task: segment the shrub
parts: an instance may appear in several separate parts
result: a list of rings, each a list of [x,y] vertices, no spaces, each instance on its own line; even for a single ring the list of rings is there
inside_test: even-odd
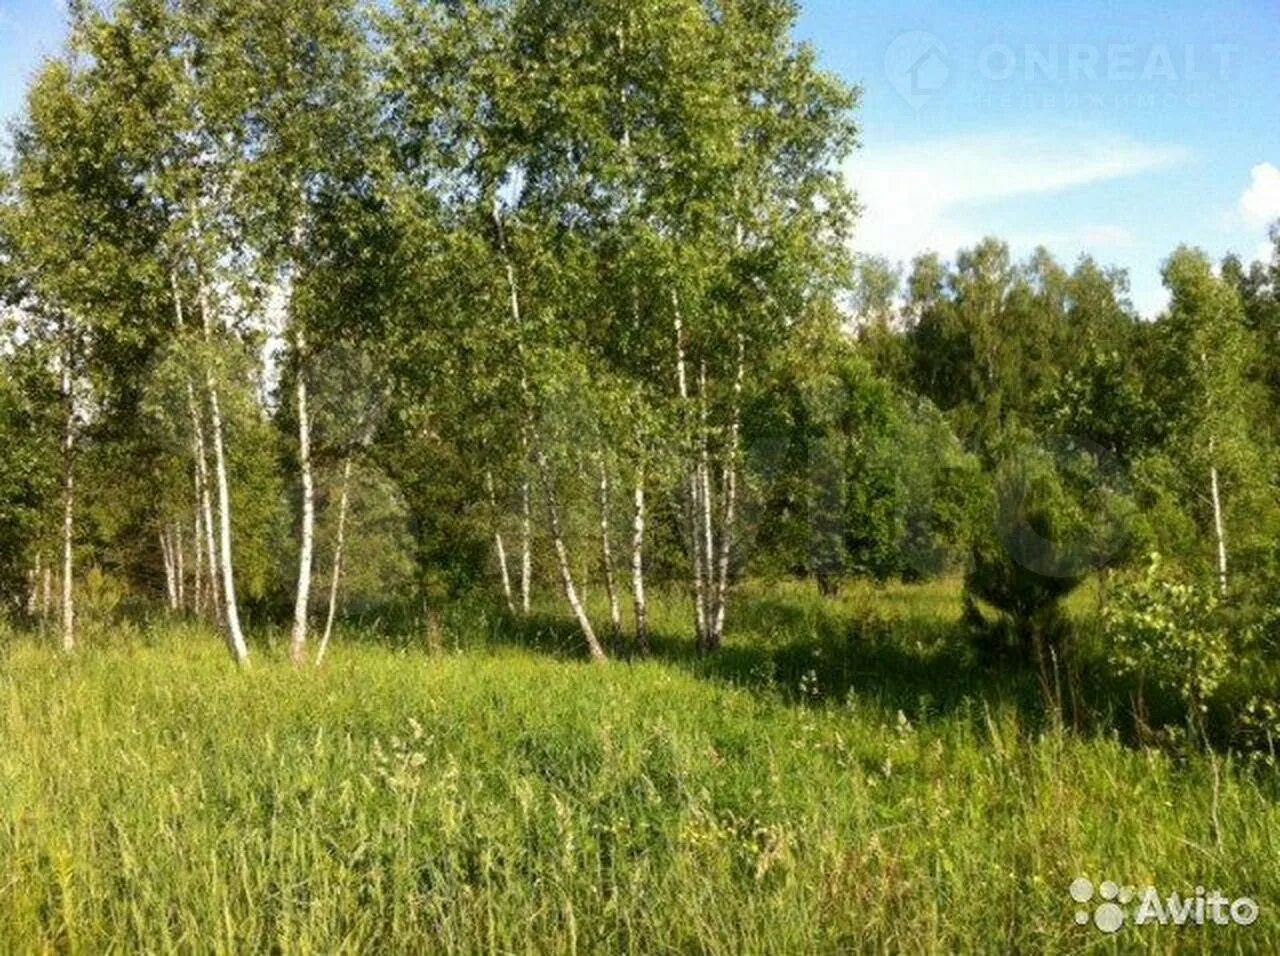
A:
[[[1231,634],[1216,590],[1208,584],[1180,579],[1166,568],[1158,554],[1153,555],[1145,574],[1120,583],[1113,593],[1102,616],[1110,663],[1120,672],[1177,695],[1197,721],[1205,715],[1210,700],[1227,675],[1231,651]]]
[[[990,512],[976,523],[970,565],[966,578],[966,597],[971,613],[976,612],[974,598],[983,600],[1007,617],[1003,630],[1011,635],[1018,651],[1041,659],[1045,640],[1058,644],[1063,631],[1058,610],[1060,600],[1077,588],[1091,569],[1088,545],[1090,528],[1080,504],[1065,488],[1049,456],[1035,448],[1007,459],[997,471],[989,501]]]

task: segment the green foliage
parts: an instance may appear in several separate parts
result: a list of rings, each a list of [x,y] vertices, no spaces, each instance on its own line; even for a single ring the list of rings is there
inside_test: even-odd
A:
[[[948,413],[965,446],[993,463],[1010,432],[1026,428],[1043,435],[1064,434],[1087,439],[1120,455],[1131,454],[1135,444],[1148,440],[1150,410],[1141,389],[1140,363],[1134,348],[1140,325],[1128,302],[1125,276],[1104,270],[1086,257],[1069,273],[1041,249],[1023,263],[1014,263],[1006,244],[990,239],[959,253],[953,266],[931,255],[917,259],[906,285],[905,315],[911,386]]]
[[[1204,253],[1182,247],[1166,263],[1165,280],[1172,297],[1171,312],[1150,330],[1148,350],[1152,366],[1147,389],[1160,411],[1159,440],[1135,465],[1135,485],[1144,507],[1152,513],[1160,551],[1167,557],[1202,574],[1216,570],[1215,534],[1210,482],[1216,472],[1220,487],[1232,585],[1245,594],[1276,575],[1274,545],[1280,522],[1274,490],[1276,446],[1272,436],[1274,407],[1252,373],[1266,341],[1250,333],[1238,291],[1216,273]]]
[[[977,460],[965,454],[945,419],[929,402],[902,395],[873,370],[861,353],[841,333],[829,331],[802,341],[748,411],[746,433],[748,459],[760,479],[760,557],[757,567],[815,576],[827,589],[852,576],[916,579],[939,575],[959,566],[969,533],[968,514],[979,477]]]
[[[82,635],[91,646],[121,636],[122,613],[128,590],[126,583],[97,567],[92,567],[84,575],[78,590],[77,612],[81,619]]]
[[[387,604],[389,595],[400,596],[414,594],[417,570],[407,508],[396,485],[375,468],[366,465],[353,469],[340,594],[344,608],[375,612]],[[320,524],[317,539],[317,593],[328,595],[336,533],[336,518]],[[323,514],[336,515],[342,470],[340,466],[322,475]]]
[[[173,4],[126,0],[73,7],[69,48],[36,75],[0,187],[0,292],[14,311],[0,347],[0,594],[15,609],[37,560],[51,565],[60,479],[76,479],[74,562],[127,589],[123,611],[160,597],[159,531],[193,524],[194,421],[211,436],[213,393],[221,397],[230,474],[236,575],[263,622],[281,607],[295,575],[297,382],[309,382],[315,466],[330,481],[351,460],[357,476],[348,586],[355,606],[423,599],[436,610],[494,580],[496,537],[514,554],[530,489],[535,526],[547,525],[553,501],[582,591],[599,589],[604,517],[620,574],[639,477],[650,517],[645,560],[653,581],[690,578],[697,472],[732,583],[745,572],[816,577],[830,596],[848,579],[926,579],[967,565],[972,603],[994,606],[1019,644],[1055,638],[1062,599],[1098,568],[1122,567],[1153,546],[1197,581],[1229,553],[1229,589],[1248,615],[1265,618],[1280,574],[1276,362],[1278,260],[1250,265],[1179,248],[1164,267],[1172,305],[1155,323],[1137,320],[1124,275],[1086,258],[1067,268],[1041,249],[1019,262],[999,239],[899,267],[849,251],[857,205],[845,179],[859,94],[821,69],[812,50],[793,39],[798,8],[788,0],[707,4],[692,0],[507,0]],[[539,588],[553,575],[549,534],[529,533]],[[321,493],[321,557],[332,557],[334,492]],[[75,447],[65,461],[58,448],[65,427]]]
[[[1232,633],[1216,590],[1202,582],[1178,580],[1163,563],[1159,555],[1153,555],[1145,574],[1120,582],[1109,596],[1103,617],[1104,633],[1111,662],[1120,674],[1132,675],[1177,695],[1191,712],[1201,717],[1234,662],[1241,660],[1234,653],[1241,637]]]
[[[16,357],[0,356],[0,609],[9,614],[21,611],[30,582],[26,579],[46,526],[56,450],[52,445],[40,401],[49,398],[47,391],[42,397],[38,382],[19,380]]]
[[[1019,651],[1039,653],[1042,640],[1058,641],[1059,602],[1079,586],[1092,569],[1093,528],[1082,503],[1068,488],[1051,456],[1033,446],[1015,452],[1002,462],[995,474],[986,508],[981,512],[975,531],[970,565],[965,580],[966,593],[995,607],[1010,621]]]

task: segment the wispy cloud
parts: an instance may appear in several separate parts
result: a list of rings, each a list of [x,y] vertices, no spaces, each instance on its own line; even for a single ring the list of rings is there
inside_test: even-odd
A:
[[[1048,135],[1041,133],[1000,132],[942,138],[882,149],[868,149],[849,163],[848,175],[865,208],[857,239],[858,249],[903,261],[928,248],[948,254],[992,231],[1001,231],[983,218],[985,209],[1013,199],[1062,193],[1174,166],[1190,157],[1182,148],[1147,144],[1115,136]],[[1012,237],[1020,244],[1077,244],[1081,246],[1115,248],[1131,245],[1134,237],[1121,226],[1100,223],[1069,235],[1048,226],[1040,235]]]

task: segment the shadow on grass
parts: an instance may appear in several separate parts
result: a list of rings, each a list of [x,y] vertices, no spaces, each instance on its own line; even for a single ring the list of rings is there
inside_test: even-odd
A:
[[[864,616],[837,604],[829,608],[792,605],[783,599],[757,598],[740,608],[740,624],[746,631],[731,636],[722,650],[711,656],[690,655],[685,663],[696,674],[742,686],[762,687],[795,704],[822,704],[855,698],[902,712],[914,722],[950,713],[976,699],[1013,706],[1038,722],[1044,711],[1033,680],[1017,669],[1003,665],[984,665],[978,658],[959,618],[909,617],[886,621],[874,615]]]
[[[904,713],[912,722],[944,715],[979,700],[1016,707],[1031,726],[1041,723],[1045,712],[1033,676],[1014,666],[982,664],[957,614],[954,620],[936,616],[882,618],[861,608],[789,596],[747,595],[740,600],[723,648],[712,654],[699,653],[691,636],[668,614],[659,615],[650,632],[651,654],[642,656],[628,628],[620,636],[601,634],[615,663],[635,663],[649,660],[675,666],[697,677],[748,689],[800,707],[842,702],[854,698]],[[516,647],[564,660],[585,660],[583,637],[574,621],[554,614],[536,613],[524,618],[498,610],[492,610],[485,638],[490,645]]]
[[[628,626],[616,637],[597,613],[593,620],[616,666],[649,660],[677,667],[696,677],[750,690],[794,706],[820,706],[853,700],[903,714],[914,723],[947,716],[959,710],[1015,710],[1022,725],[1033,733],[1050,725],[1051,717],[1033,668],[1016,659],[985,660],[979,653],[971,627],[962,621],[959,600],[943,600],[939,593],[861,588],[832,601],[790,585],[779,589],[747,589],[735,603],[724,647],[712,655],[699,653],[692,638],[691,611],[685,600],[668,595],[655,602],[650,631],[651,654],[641,655]],[[488,598],[474,598],[451,606],[441,617],[440,649],[448,653],[513,647],[565,662],[586,661],[585,645],[576,621],[545,605],[527,616],[513,614]],[[1081,661],[1075,684],[1063,673],[1061,690],[1066,721],[1085,733],[1115,733],[1132,745],[1147,738],[1132,716],[1133,688],[1091,657]],[[406,607],[353,614],[334,640],[410,652],[431,650],[425,618],[420,610]],[[1160,722],[1178,723],[1178,709],[1153,701]]]

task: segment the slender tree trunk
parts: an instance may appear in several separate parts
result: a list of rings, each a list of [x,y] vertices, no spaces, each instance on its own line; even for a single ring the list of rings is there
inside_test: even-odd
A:
[[[498,505],[491,471],[486,471],[486,486],[494,522],[494,539],[496,555],[505,602],[509,612],[514,614],[516,609],[505,541],[501,529]]]
[[[298,575],[291,643],[291,658],[296,667],[305,664],[309,609],[309,601],[313,566],[315,509],[306,373],[306,350],[304,332],[299,328],[296,335],[299,364],[295,385],[299,435],[299,457],[302,491],[302,520]]]
[[[223,424],[216,385],[210,372],[208,383],[211,414],[218,501],[220,564],[222,575],[224,616],[226,624],[229,648],[237,663],[243,665],[248,663],[249,653],[239,618],[234,575],[231,518],[231,503],[228,472],[223,437]]]
[[[520,304],[520,299],[515,267],[510,254],[499,199],[495,194],[493,201],[492,217],[496,232],[498,249],[501,256],[508,285],[510,314],[513,326],[519,334],[523,327]],[[522,566],[521,570],[522,612],[527,615],[531,609],[532,541],[531,493],[530,483],[527,474],[523,478],[521,491],[522,523]],[[533,410],[522,342],[518,340],[517,347],[520,369],[520,391],[526,419],[522,440],[525,457],[524,465],[527,469]]]
[[[43,551],[37,551],[34,567],[29,573],[30,590],[28,596],[26,610],[28,617],[34,618],[39,610],[40,587],[43,570]]]
[[[699,468],[695,465],[690,465],[688,501],[695,617],[696,637],[698,648],[705,648],[708,631],[708,622],[706,618],[704,559],[702,547],[701,510],[702,495]],[[677,384],[682,407],[688,409],[690,397],[683,323],[678,294],[673,290],[672,299],[674,314]]]
[[[714,649],[722,645],[727,611],[728,586],[732,551],[732,533],[736,518],[737,476],[736,464],[731,461],[725,464],[724,472],[725,494],[723,525],[720,532],[720,551],[714,599],[714,614],[711,643]]]
[[[714,587],[713,574],[713,554],[709,547],[711,534],[707,471],[702,461],[694,465],[693,476],[694,540],[695,576],[696,618],[698,630],[698,644],[701,650],[710,650],[712,621],[709,612],[711,593]]]
[[[177,601],[177,610],[186,611],[185,566],[184,554],[185,546],[182,523],[179,519],[175,524],[174,529],[175,535],[176,579]]]
[[[195,469],[194,474],[197,511],[197,539],[194,545],[199,556],[202,542],[207,560],[209,590],[216,623],[221,627],[223,623],[223,605],[218,586],[218,568],[216,534],[203,418],[192,379],[188,376],[185,383],[189,416],[192,430],[192,451]],[[183,301],[177,275],[173,272],[171,278],[176,321],[179,331],[185,327]],[[209,340],[208,318],[205,318],[205,340]],[[208,382],[211,395],[214,389],[211,375]],[[197,564],[197,577],[201,573]]]
[[[509,612],[514,614],[516,610],[505,542],[501,529],[495,529],[494,536],[496,557],[498,563],[505,602]]]
[[[610,494],[607,464],[602,454],[599,463],[600,477],[599,488],[600,522],[602,557],[605,581],[610,610],[611,631],[616,638],[621,632],[621,607],[615,578],[609,517],[610,505]]]
[[[698,467],[700,491],[700,509],[704,573],[703,607],[701,614],[704,625],[704,638],[707,651],[715,649],[715,642],[713,597],[717,588],[715,559],[716,551],[713,516],[715,499],[712,483],[709,441],[709,420],[706,365],[702,362],[699,372],[699,388],[700,458]]]
[[[212,368],[206,368],[206,384],[210,411],[218,505],[219,565],[222,579],[223,607],[229,651],[240,666],[248,664],[249,653],[239,617],[234,573],[231,512],[232,508],[223,423],[217,385]],[[212,337],[212,316],[203,287],[201,293],[201,306],[204,334],[207,343]]]
[[[177,590],[175,578],[175,562],[172,549],[172,545],[166,530],[162,528],[159,533],[159,538],[165,575],[166,593],[170,611],[176,611],[177,603]]]
[[[632,582],[636,637],[637,643],[642,652],[647,653],[649,649],[647,608],[644,575],[644,550],[646,527],[646,502],[645,469],[643,463],[637,468],[634,495],[633,537],[632,546]]]
[[[1213,510],[1217,555],[1218,574],[1221,593],[1225,596],[1228,592],[1229,579],[1228,574],[1228,554],[1220,485],[1219,472],[1215,462],[1210,468],[1211,488],[1211,497]],[[1211,461],[1215,453],[1215,444],[1211,439],[1209,448]]]
[[[63,487],[64,499],[62,536],[63,554],[62,589],[62,650],[68,654],[75,650],[74,557],[75,476],[74,471],[75,437],[76,426],[72,371],[73,354],[68,332],[62,371],[62,386],[65,420],[63,447]]]
[[[532,564],[532,514],[531,487],[529,479],[526,474],[521,481],[521,576],[520,580],[521,596],[521,610],[524,615],[529,615],[531,610]]]
[[[649,653],[648,618],[644,573],[645,567],[644,552],[647,516],[646,500],[645,464],[642,459],[636,468],[633,504],[631,573],[636,644],[642,653]],[[621,148],[629,168],[633,168],[629,100],[626,84],[620,84],[619,91],[621,103],[622,127]],[[684,382],[683,338],[677,302],[678,376]],[[640,326],[640,308],[636,285],[631,285],[631,304],[634,322]],[[619,55],[624,62],[627,57],[626,29],[620,24],[617,33]]]
[[[194,386],[189,380],[187,384],[190,416],[192,420],[193,438],[193,452],[196,468],[197,493],[202,514],[201,519],[209,587],[215,622],[220,626],[224,624],[223,599],[218,584],[219,571],[217,533],[218,525],[215,521],[205,435],[202,417],[196,397]]]
[[[566,598],[579,624],[593,660],[600,662],[607,659],[603,649],[596,637],[592,625],[578,594],[567,549],[561,527],[559,504],[544,452],[536,432],[531,436],[541,479],[544,485],[550,526]],[[519,330],[522,326],[518,287],[515,268],[508,249],[499,203],[495,196],[493,208],[493,216],[509,288],[511,317],[514,326]],[[519,360],[521,364],[521,394],[527,416],[532,414],[532,402],[521,346]]]
[[[46,566],[43,573],[41,606],[40,613],[43,620],[47,621],[52,607],[53,574],[51,566]]]
[[[194,562],[192,580],[192,609],[197,616],[202,614],[204,610],[203,547],[204,542],[200,509],[199,492],[197,491],[193,522],[193,536],[192,541]]]
[[[334,555],[329,593],[326,623],[316,660],[316,667],[322,665],[330,642],[336,617],[337,601],[345,554],[345,538],[350,486],[353,464],[349,456],[344,463]]]
[[[553,546],[556,555],[566,599],[579,625],[587,644],[592,660],[603,663],[607,657],[596,636],[590,620],[576,588],[570,559],[562,531],[559,504],[545,454],[540,447],[534,447],[541,480],[544,486]]]
[[[723,523],[720,533],[720,545],[719,564],[715,589],[714,619],[712,629],[712,646],[717,648],[722,644],[726,614],[729,576],[731,563],[733,535],[736,518],[737,478],[737,460],[739,452],[741,428],[741,401],[745,375],[745,345],[743,336],[738,334],[738,351],[729,446],[724,469],[724,502]]]

